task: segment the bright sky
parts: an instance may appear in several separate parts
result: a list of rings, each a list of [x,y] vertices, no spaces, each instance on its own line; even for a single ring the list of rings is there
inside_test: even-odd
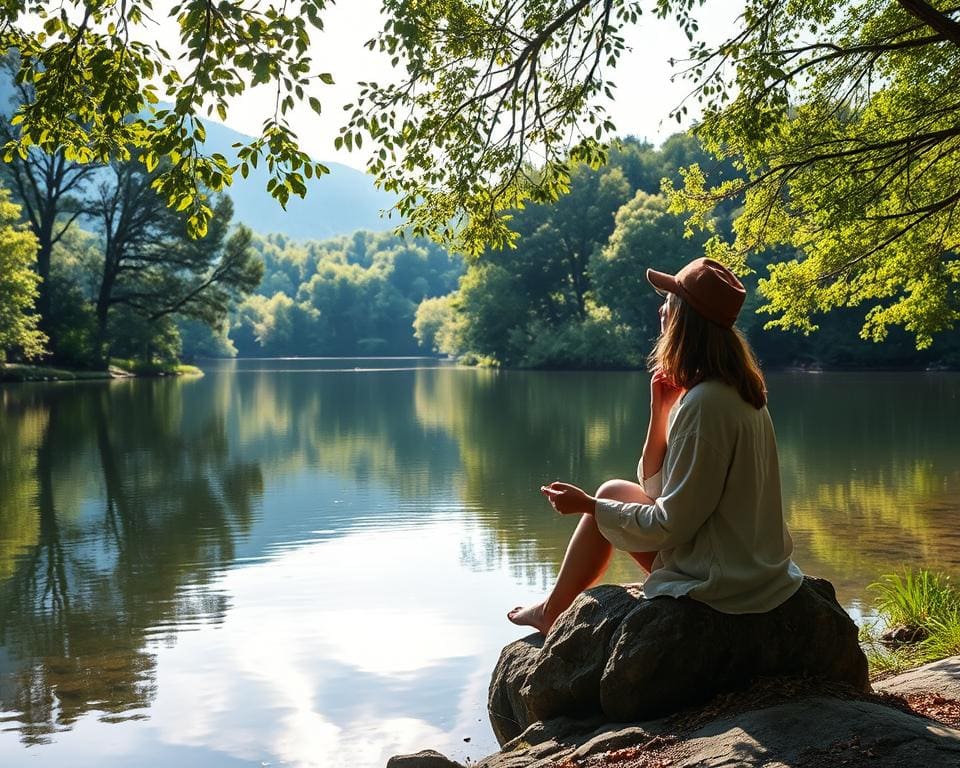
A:
[[[385,57],[367,50],[362,44],[376,35],[380,25],[380,0],[342,0],[324,11],[325,31],[316,35],[312,55],[318,71],[329,71],[335,78],[335,86],[318,86],[314,93],[323,103],[324,115],[318,117],[306,107],[298,107],[291,123],[306,151],[318,160],[333,160],[361,169],[365,166],[365,153],[334,151],[334,140],[346,116],[341,107],[356,98],[358,81],[387,82],[396,76]],[[685,58],[690,44],[675,23],[658,21],[650,15],[626,32],[626,41],[631,50],[622,57],[613,78],[617,82],[616,101],[607,107],[620,135],[634,135],[658,144],[681,127],[667,116],[689,91],[690,84],[680,79],[671,84],[670,57]],[[247,135],[259,134],[262,122],[272,112],[275,90],[261,86],[238,100],[228,115],[227,125]],[[729,36],[734,28],[743,3],[715,0],[699,13],[700,27],[707,41],[718,41]],[[691,117],[695,117],[695,103],[690,103]]]

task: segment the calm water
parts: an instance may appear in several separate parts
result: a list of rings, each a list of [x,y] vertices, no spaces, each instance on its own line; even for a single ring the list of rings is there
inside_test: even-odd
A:
[[[500,647],[525,633],[504,620],[505,609],[541,596],[555,574],[574,520],[556,516],[535,490],[544,480],[567,479],[593,487],[609,476],[632,476],[646,426],[648,379],[641,373],[478,372],[416,360],[235,361],[210,366],[202,379],[0,386],[0,765],[93,767],[382,766],[389,755],[432,746],[461,760],[478,758],[496,747],[485,716],[486,687]],[[869,615],[869,582],[906,562],[960,572],[960,374],[800,374],[770,376],[771,408],[779,434],[786,506],[803,570],[830,578],[854,616]],[[638,580],[630,560],[619,558],[609,579]]]

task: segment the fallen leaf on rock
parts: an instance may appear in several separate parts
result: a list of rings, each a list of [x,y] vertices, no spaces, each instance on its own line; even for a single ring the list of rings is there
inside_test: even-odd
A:
[[[960,701],[943,697],[936,694],[926,693],[906,694],[906,700],[911,710],[925,717],[953,727],[960,727]]]

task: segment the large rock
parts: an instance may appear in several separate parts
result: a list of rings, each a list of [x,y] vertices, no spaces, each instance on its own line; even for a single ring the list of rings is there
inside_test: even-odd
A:
[[[861,691],[869,690],[867,662],[859,646],[857,627],[837,602],[830,582],[807,577],[798,592],[776,610],[763,614],[733,615],[720,613],[692,599],[643,599],[635,587],[605,585],[585,592],[559,619],[540,648],[531,638],[512,643],[503,650],[492,678],[488,703],[494,731],[501,745],[520,734],[531,723],[560,716],[585,717],[597,714],[614,723],[655,718],[706,701],[719,692],[742,689],[759,676],[808,676],[848,684]]]
[[[747,690],[719,695],[705,705],[652,721],[612,724],[597,716],[587,719],[560,718],[534,723],[496,753],[471,764],[477,768],[588,768],[601,765],[610,768],[646,768],[668,766],[675,768],[728,768],[732,766],[763,768],[931,768],[935,766],[960,766],[960,713],[953,707],[960,692],[960,657],[953,657],[911,671],[877,684],[881,693],[858,692],[847,685],[806,678],[761,678]],[[436,753],[394,758],[387,768],[457,768]]]
[[[546,720],[559,716],[585,717],[602,711],[600,694],[602,677],[607,663],[611,641],[631,612],[644,602],[640,588],[636,586],[603,585],[584,594],[559,618],[542,648],[542,652],[526,653],[534,658],[521,660],[519,656],[512,666],[520,666],[529,670],[519,691],[525,709],[534,720]],[[512,670],[508,665],[502,672],[504,683],[511,678]],[[499,665],[493,676],[498,676]]]
[[[670,733],[663,720],[576,733],[558,721],[534,726],[502,751],[478,761],[475,768],[555,768],[559,765],[585,766],[602,765],[611,768],[635,768],[639,766],[671,766],[675,768],[726,768],[735,767],[790,768],[925,768],[960,765],[960,731],[873,701],[816,696],[715,718],[691,731]]]
[[[956,701],[960,700],[960,655],[930,663],[875,683],[874,687],[878,690],[897,695],[906,696],[913,694],[932,694]]]
[[[869,701],[841,700],[830,697],[817,697],[757,710],[717,720],[687,736],[680,746],[680,758],[673,765],[712,768],[735,766],[751,766],[803,768],[822,768],[838,766],[869,768],[932,768],[936,766],[960,766],[960,731],[893,708]]]

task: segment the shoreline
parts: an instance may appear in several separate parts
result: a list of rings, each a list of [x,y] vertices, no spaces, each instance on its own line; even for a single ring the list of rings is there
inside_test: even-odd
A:
[[[169,366],[120,366],[115,364],[104,370],[84,370],[41,365],[17,364],[0,364],[0,385],[22,383],[95,381],[106,381],[116,379],[139,378],[156,378],[172,376],[203,376],[202,370],[192,365],[180,364]]]
[[[117,360],[106,370],[79,369],[49,365],[35,365],[20,363],[0,363],[0,385],[14,383],[97,381],[127,378],[159,378],[171,376],[204,376],[203,371],[197,365],[185,364],[151,366],[127,360]],[[430,356],[389,356],[283,357],[238,357],[232,358],[206,358],[210,360],[299,360],[312,359],[335,360],[373,359],[377,360],[424,359],[438,360],[459,367],[494,370],[507,372],[572,373],[609,373],[644,372],[644,368],[534,368],[479,365],[459,359]],[[960,373],[960,368],[938,367],[907,367],[901,368],[879,367],[851,367],[775,366],[764,369],[767,374],[837,374],[870,373],[882,374],[897,373],[925,374]]]

